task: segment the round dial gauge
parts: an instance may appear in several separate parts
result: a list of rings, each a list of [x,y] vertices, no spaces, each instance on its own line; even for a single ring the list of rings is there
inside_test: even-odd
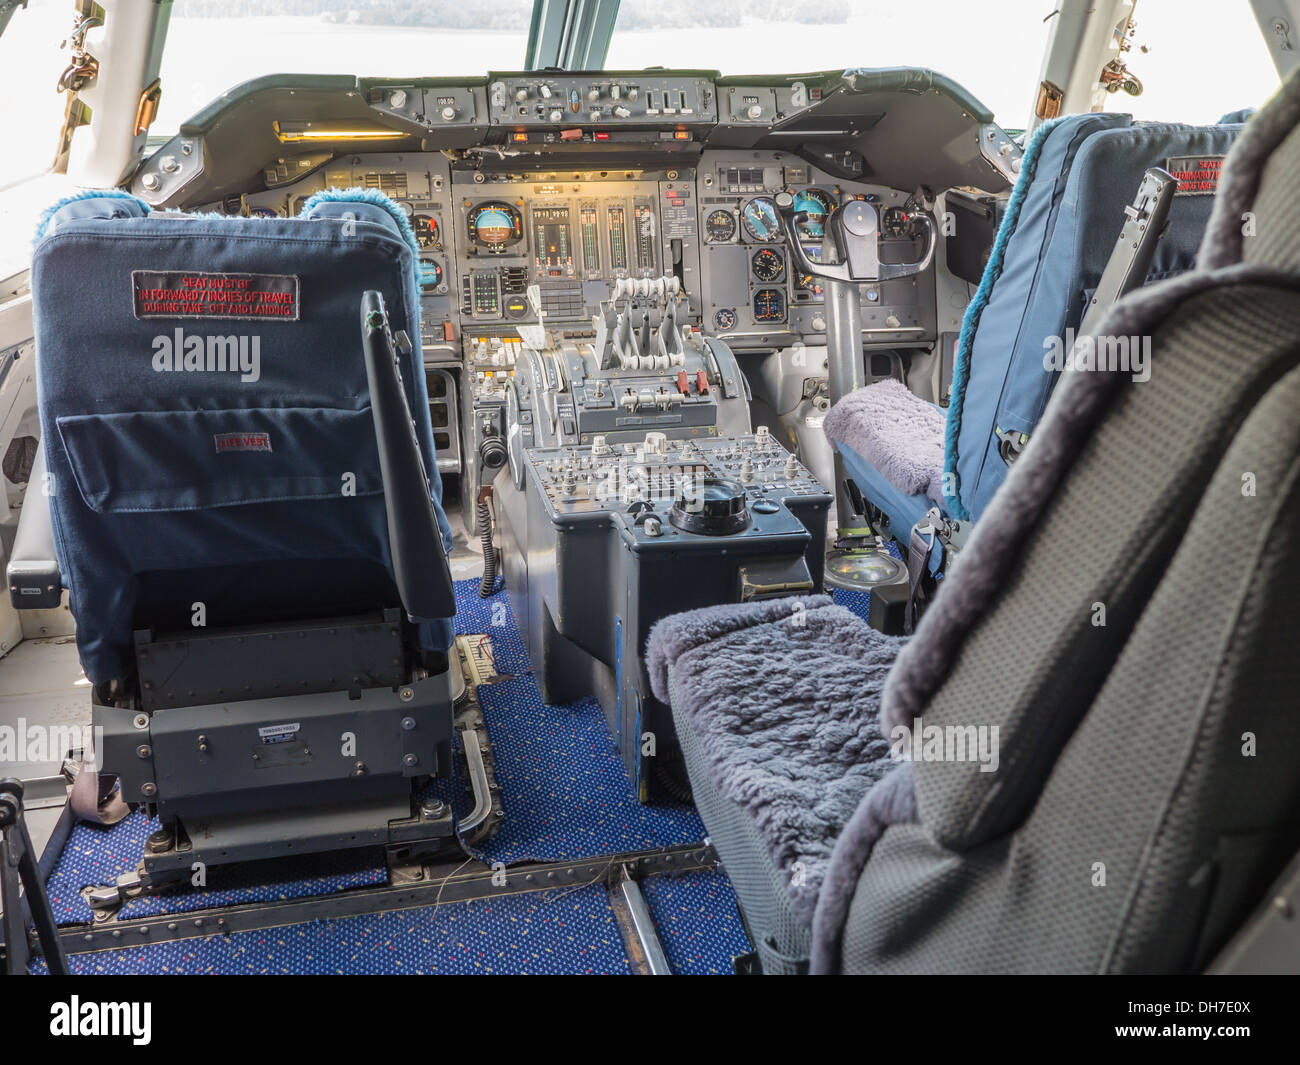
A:
[[[826,218],[838,204],[835,197],[827,191],[817,188],[808,188],[795,196],[793,208],[796,213],[805,213],[808,218],[797,226],[800,235],[804,238],[818,240],[824,236]]]
[[[784,294],[780,289],[771,288],[758,290],[753,296],[752,305],[753,314],[756,321],[761,322],[779,322],[785,319],[785,299]]]
[[[428,215],[415,215],[412,219],[412,224],[418,242],[421,247],[433,247],[438,245],[440,241],[439,234],[439,227],[436,218]]]
[[[738,319],[735,310],[728,308],[718,309],[714,316],[714,323],[716,328],[721,331],[729,331],[735,327]]]
[[[774,201],[767,197],[759,197],[750,201],[745,207],[742,213],[742,221],[745,231],[753,241],[763,243],[779,240],[781,231]]]
[[[751,263],[754,276],[759,280],[765,282],[773,282],[778,280],[782,277],[785,267],[784,257],[780,252],[772,248],[761,248],[753,255]]]
[[[735,217],[731,211],[723,209],[718,209],[709,214],[705,222],[706,238],[711,242],[728,242],[734,239],[736,232],[736,224]]]
[[[523,236],[521,215],[515,207],[503,202],[495,201],[478,205],[471,209],[467,217],[469,232],[475,242],[490,249],[496,250],[518,242]]]

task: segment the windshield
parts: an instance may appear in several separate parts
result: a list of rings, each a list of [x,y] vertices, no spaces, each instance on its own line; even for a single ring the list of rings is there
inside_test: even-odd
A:
[[[969,90],[1009,126],[1022,127],[1032,105],[1041,59],[1050,28],[1043,20],[1056,6],[1055,0],[995,0],[983,4],[967,0],[910,0],[904,4],[874,0],[759,0],[743,5],[698,3],[691,0],[622,0],[606,65],[612,68],[658,65],[718,69],[725,75],[794,73],[862,67],[920,66],[940,71]]]
[[[911,0],[901,3],[878,0],[752,0],[743,7],[686,0],[623,0],[606,63],[611,68],[657,65],[718,69],[724,74],[775,74],[858,67],[920,66],[941,72],[968,89],[1008,128],[1023,128],[1032,113],[1043,56],[1058,0]],[[1278,86],[1279,79],[1247,0],[1139,0],[1136,10],[1137,43],[1151,46],[1148,55],[1134,49],[1128,64],[1146,86],[1138,98],[1122,93],[1108,98],[1106,110],[1129,112],[1142,119],[1211,123],[1230,110],[1262,104]]]
[[[337,74],[387,78],[481,76],[489,69],[515,69],[523,65],[534,0],[491,0],[491,4],[466,0],[262,0],[175,0],[161,70],[163,94],[153,134],[174,134],[180,123],[229,89],[245,81],[275,73]]]
[[[1009,128],[1022,128],[1029,117],[1055,0],[752,0],[746,6],[690,0],[622,0],[605,65],[634,70],[646,66],[717,69],[726,74],[794,73],[861,66],[923,66],[942,72],[967,88]],[[163,59],[161,107],[151,132],[155,139],[172,135],[185,119],[240,82],[273,73],[343,74],[393,78],[479,76],[489,70],[523,67],[534,0],[175,0]],[[1120,93],[1107,99],[1107,110],[1133,112],[1138,118],[1207,123],[1234,109],[1262,104],[1279,82],[1248,0],[1139,0],[1137,43],[1151,49],[1131,52],[1128,64],[1146,87],[1139,98]],[[58,47],[74,22],[71,3],[37,0],[16,13],[0,43],[0,137],[0,189],[47,170],[53,158],[65,99],[53,88],[69,54]]]
[[[57,92],[58,78],[68,62],[68,53],[59,46],[73,26],[73,9],[71,3],[31,3],[27,9],[17,10],[0,40],[0,132],[4,147],[0,154],[0,189],[49,169],[55,157],[66,98]]]

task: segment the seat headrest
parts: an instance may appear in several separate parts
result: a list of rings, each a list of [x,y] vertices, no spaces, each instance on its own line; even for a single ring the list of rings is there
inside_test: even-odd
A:
[[[1300,70],[1294,71],[1284,82],[1272,99],[1250,119],[1230,153],[1199,257],[1202,268],[1213,269],[1244,261],[1293,270],[1300,269],[1300,223],[1295,194],[1295,167],[1300,160]]]
[[[59,201],[46,210],[39,220],[35,235],[36,242],[54,233],[68,223],[81,220],[144,217],[150,213],[150,208],[144,201],[119,190],[90,190],[74,194]]]
[[[405,241],[411,249],[414,256],[419,257],[419,245],[410,221],[400,207],[390,198],[378,189],[352,187],[345,189],[328,189],[317,193],[308,199],[301,209],[300,217],[307,219],[321,218],[354,219],[383,225]]]

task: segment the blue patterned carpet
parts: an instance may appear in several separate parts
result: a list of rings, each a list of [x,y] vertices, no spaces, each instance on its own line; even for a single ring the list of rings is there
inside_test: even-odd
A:
[[[603,887],[592,887],[320,922],[72,957],[74,973],[184,973],[627,973],[629,964]],[[498,833],[480,847],[486,861],[561,860],[699,842],[706,833],[693,807],[637,804],[597,702],[588,699],[567,707],[543,704],[506,594],[480,599],[475,580],[457,582],[457,633],[490,635],[499,682],[479,688],[507,817]],[[209,871],[212,886],[129,900],[120,913],[126,918],[185,912],[206,907],[314,896],[386,881],[381,853],[361,851]],[[748,950],[729,881],[722,873],[650,877],[644,890],[675,973],[731,973],[731,958]],[[77,825],[47,883],[56,918],[61,924],[88,922],[92,913],[79,892],[83,886],[105,884],[138,863],[146,837],[159,826],[138,811],[111,828]],[[430,786],[463,815],[471,803],[459,775]]]
[[[144,896],[128,900],[119,911],[123,918],[131,919],[248,902],[267,902],[320,895],[363,885],[386,883],[387,876],[382,853],[370,849],[268,862],[250,866],[231,865],[208,870],[208,887],[181,887],[162,895]],[[82,886],[111,884],[119,873],[132,869],[139,863],[147,837],[160,826],[138,809],[112,828],[77,823],[46,884],[56,921],[61,924],[90,922],[93,912],[80,893]]]
[[[736,895],[727,876],[720,872],[700,872],[681,875],[658,875],[645,878],[641,886],[673,973],[681,975],[733,975],[732,959],[752,950],[738,911]]]
[[[477,848],[484,860],[510,863],[572,859],[699,842],[707,834],[694,808],[670,803],[638,804],[596,700],[585,700],[569,706],[546,706],[531,674],[526,674],[479,688],[479,695],[493,748],[506,817],[496,834]],[[433,785],[461,816],[469,811],[470,801],[464,787],[457,778]]]
[[[69,957],[70,970],[75,974],[128,975],[139,973],[194,975],[288,974],[325,975],[628,974],[629,967],[621,937],[604,888],[595,887],[521,895],[377,915],[319,921],[282,928],[245,932]],[[45,973],[44,962],[36,961],[31,971]]]

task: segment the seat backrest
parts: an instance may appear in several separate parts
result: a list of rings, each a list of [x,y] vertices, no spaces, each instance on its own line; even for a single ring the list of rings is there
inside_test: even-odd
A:
[[[1122,299],[1098,330],[1151,336],[1151,378],[1140,384],[1114,374],[1069,373],[1039,427],[1038,443],[1016,465],[890,676],[884,699],[885,728],[922,715],[926,727],[995,730],[999,761],[993,773],[970,761],[920,760],[913,767],[920,822],[887,829],[868,860],[849,912],[841,960],[852,971],[1195,971],[1206,965],[1300,845],[1300,724],[1294,694],[1300,684],[1293,599],[1300,578],[1300,224],[1292,177],[1300,159],[1300,74],[1246,128],[1228,161],[1221,196],[1200,252],[1205,268]]]
[[[451,540],[440,497],[422,362],[415,240],[397,205],[370,190],[322,193],[308,202],[299,218],[259,219],[158,214],[123,194],[80,197],[48,213],[33,254],[32,284],[40,413],[57,558],[70,592],[83,668],[96,685],[131,676],[133,629],[187,629],[199,621],[216,627],[365,613],[400,604],[395,589],[378,452],[361,341],[361,297],[368,288],[382,293],[394,327],[417,339],[414,353],[402,355],[402,374],[447,551]],[[449,623],[422,623],[418,638],[426,650],[446,650],[452,636]]]
[[[1073,115],[1038,129],[1027,148],[1021,171],[979,289],[966,313],[956,355],[945,442],[945,470],[955,471],[945,501],[951,517],[977,519],[1005,477],[1008,466],[999,453],[999,434],[1030,434],[1035,427],[1059,374],[1045,367],[1046,342],[1077,328],[1114,248],[1129,205],[1148,167],[1169,168],[1181,181],[1147,277],[1148,283],[1173,277],[1191,268],[1208,220],[1221,162],[1242,127],[1234,124],[1207,126],[1137,123],[1124,114]]]

